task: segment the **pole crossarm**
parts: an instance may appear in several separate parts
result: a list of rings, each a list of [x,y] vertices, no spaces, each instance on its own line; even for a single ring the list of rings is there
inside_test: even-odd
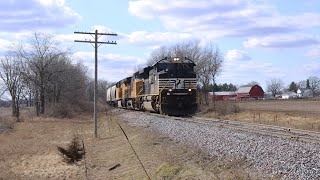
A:
[[[118,43],[115,41],[109,41],[105,42],[101,41],[98,41],[99,37],[103,35],[113,36],[117,36],[117,34],[115,33],[98,33],[98,29],[97,31],[96,29],[94,33],[90,32],[74,32],[74,34],[87,34],[91,35],[94,39],[94,41],[88,40],[74,40],[74,42],[86,43],[90,43],[95,49],[95,70],[94,89],[94,118],[93,116],[94,122],[94,137],[97,138],[97,131],[98,127],[97,120],[97,104],[98,98],[97,100],[98,88],[97,86],[98,82],[97,83],[98,75],[97,71],[98,67],[98,47],[102,44],[112,44],[116,45]],[[91,44],[94,43],[94,45]]]
[[[76,34],[86,34],[95,35],[96,33],[88,32],[81,32],[77,31],[73,33]],[[117,34],[115,33],[98,33],[96,34],[99,35],[106,35],[113,36],[117,36]]]
[[[74,40],[74,42],[88,43],[92,43],[105,44],[115,44],[116,46],[117,42],[116,41],[112,41],[102,42],[96,41],[98,42],[93,41],[81,40]]]

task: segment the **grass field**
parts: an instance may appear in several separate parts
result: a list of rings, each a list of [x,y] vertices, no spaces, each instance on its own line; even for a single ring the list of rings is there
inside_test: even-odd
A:
[[[144,165],[151,179],[251,179],[254,169],[250,170],[250,166],[240,160],[218,160],[197,150],[172,141],[164,136],[147,130],[142,127],[130,127],[116,118],[115,114],[107,116],[101,113],[99,119],[99,138],[93,139],[93,123],[90,115],[81,115],[72,119],[56,119],[45,117],[35,117],[32,109],[22,109],[22,123],[14,123],[10,116],[10,108],[0,108],[0,126],[10,127],[8,131],[0,133],[0,179],[86,179],[86,175],[90,179],[147,179],[145,174],[117,123],[118,122],[123,126],[132,144]],[[294,100],[292,101],[254,101],[228,102],[228,105],[237,106],[239,111],[222,115],[211,111],[212,105],[208,107],[208,112],[199,115],[235,120],[284,126],[316,131],[320,131],[320,101]],[[73,166],[63,162],[57,150],[57,146],[66,146],[76,134],[84,141],[86,149],[86,164],[82,161]],[[108,170],[117,164],[121,165],[112,171]],[[257,175],[252,179],[259,179]]]
[[[320,132],[320,100],[261,100],[257,101],[231,101],[227,103],[230,105],[234,105],[239,108],[239,112],[233,113],[233,112],[222,115],[213,111],[208,111],[200,116],[233,120],[257,123],[287,127],[292,128],[303,129],[312,131],[316,131]],[[223,104],[227,107],[226,102],[216,102],[216,106]],[[210,106],[213,107],[212,103]]]
[[[188,147],[180,143],[175,142],[164,136],[151,131],[142,127],[133,127],[127,125],[113,115],[107,115],[100,113],[99,121],[98,138],[93,139],[93,124],[91,116],[87,115],[82,115],[72,119],[56,119],[45,117],[35,117],[27,109],[23,109],[22,118],[23,122],[15,123],[12,129],[6,132],[0,134],[0,180],[15,179],[103,179],[148,179],[117,123],[119,122],[127,134],[134,148],[151,179],[252,179],[252,177],[259,177],[249,164],[242,160],[230,159],[223,160],[211,157],[196,149]],[[61,146],[65,147],[72,139],[75,135],[79,136],[84,142],[86,150],[86,161],[83,160],[75,165],[70,165],[64,162],[58,152],[57,146]],[[4,120],[10,117],[10,109],[1,109],[0,117]],[[108,170],[118,164],[121,165],[113,170]]]

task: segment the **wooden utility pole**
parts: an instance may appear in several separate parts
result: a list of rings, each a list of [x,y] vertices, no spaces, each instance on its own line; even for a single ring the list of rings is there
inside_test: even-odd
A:
[[[76,34],[87,34],[91,35],[94,39],[94,41],[86,40],[76,40],[73,42],[77,42],[94,44],[95,52],[95,70],[94,89],[94,128],[94,138],[97,138],[97,99],[98,93],[97,82],[98,76],[97,72],[98,68],[98,61],[97,63],[98,57],[98,47],[102,44],[112,44],[116,45],[117,44],[116,41],[109,41],[105,42],[101,41],[98,41],[98,38],[103,35],[116,36],[118,35],[114,33],[98,33],[98,30],[95,30],[95,33],[87,32],[73,32]]]

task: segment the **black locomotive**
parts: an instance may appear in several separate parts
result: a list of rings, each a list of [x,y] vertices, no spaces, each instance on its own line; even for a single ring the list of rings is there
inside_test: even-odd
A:
[[[145,68],[137,72],[131,77],[123,79],[107,89],[107,101],[109,105],[118,107],[145,110],[170,115],[180,116],[191,115],[195,113],[197,109],[197,103],[196,99],[197,95],[196,80],[196,76],[194,69],[195,64],[192,60],[185,58],[164,58],[153,65]]]

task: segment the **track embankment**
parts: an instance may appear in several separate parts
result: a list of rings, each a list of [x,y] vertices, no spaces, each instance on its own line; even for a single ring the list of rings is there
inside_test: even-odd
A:
[[[192,118],[186,118],[172,117],[134,111],[117,110],[116,114],[129,124],[135,126],[143,126],[152,131],[160,132],[175,141],[199,148],[210,155],[214,157],[223,159],[228,158],[241,159],[252,165],[252,167],[265,174],[271,174],[275,177],[279,177],[282,179],[320,179],[320,154],[319,133],[315,133],[301,130],[284,128],[274,126],[260,125],[255,124],[230,121],[225,121],[216,119]]]

